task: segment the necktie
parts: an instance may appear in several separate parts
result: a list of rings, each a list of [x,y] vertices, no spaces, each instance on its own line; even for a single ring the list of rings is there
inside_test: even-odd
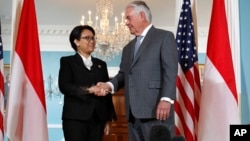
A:
[[[135,37],[137,38],[135,46],[134,54],[134,58],[139,48],[141,43],[140,40],[141,40],[143,36],[139,36]]]

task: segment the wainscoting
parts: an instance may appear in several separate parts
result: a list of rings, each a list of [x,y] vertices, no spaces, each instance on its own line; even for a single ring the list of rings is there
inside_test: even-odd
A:
[[[117,117],[117,120],[110,123],[110,131],[109,135],[105,135],[103,138],[103,141],[128,141],[128,130],[126,117],[125,110],[124,91],[123,89],[122,89],[117,92],[117,93],[113,95],[113,101]],[[61,120],[61,114],[62,104],[63,98],[54,98],[51,101],[47,99],[48,113],[50,123],[48,124],[49,136],[49,140],[52,141],[64,141],[62,129]]]
[[[124,94],[124,90],[122,89],[117,92],[117,93],[113,95],[113,101],[115,109],[117,116],[117,120],[112,122],[110,125],[110,134],[104,136],[103,141],[128,141],[128,130],[126,117],[125,112],[125,107]]]

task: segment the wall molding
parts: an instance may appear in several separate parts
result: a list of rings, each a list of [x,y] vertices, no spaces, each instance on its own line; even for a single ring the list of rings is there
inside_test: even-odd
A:
[[[73,28],[75,26],[60,26],[44,25],[42,26],[38,26],[38,28],[40,47],[41,51],[73,51],[73,50],[70,45],[69,40],[69,34]],[[202,53],[206,52],[206,47],[208,31],[208,27],[198,27],[198,44],[199,52]],[[5,50],[11,51],[11,43],[10,45],[11,39],[11,26],[9,25],[2,25],[2,35],[4,47],[4,51]],[[169,30],[173,32],[175,35],[176,31],[176,27],[171,26],[173,27],[157,27],[159,28]]]

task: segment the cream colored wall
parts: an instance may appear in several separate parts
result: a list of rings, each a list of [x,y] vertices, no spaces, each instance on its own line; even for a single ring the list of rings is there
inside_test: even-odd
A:
[[[68,35],[72,28],[76,25],[79,24],[78,21],[72,22],[70,23],[75,23],[75,25],[71,25],[67,23],[72,19],[70,14],[72,10],[68,9],[63,10],[68,12],[68,14],[62,13],[58,14],[59,11],[63,9],[59,4],[54,8],[50,7],[43,2],[39,1],[36,1],[37,17],[39,32],[41,51],[70,51],[68,39]],[[151,8],[153,18],[152,23],[157,27],[169,30],[174,32],[175,34],[176,30],[177,20],[179,16],[179,11],[176,10],[177,2],[178,0],[175,1],[171,0],[165,0],[153,1],[145,0]],[[205,51],[207,37],[208,27],[210,19],[212,0],[197,0],[197,14],[198,36],[198,42],[199,52],[204,53]],[[2,21],[2,30],[4,46],[4,50],[11,50],[10,44],[11,40],[11,29],[10,25],[4,24],[10,22],[10,16],[8,19],[0,14]],[[114,9],[117,11],[121,11],[124,7],[128,2],[126,1],[118,2],[113,0],[114,2]],[[1,6],[3,2],[6,6],[2,9],[3,11],[7,6],[10,12],[11,6],[12,5],[2,0],[0,0]],[[87,14],[88,9],[96,9],[90,7],[87,9],[83,9],[84,12],[81,14]],[[60,24],[53,24],[49,25],[45,23],[54,23],[56,22],[54,20],[60,21]],[[119,16],[120,14],[119,12],[113,14]],[[63,7],[63,3],[65,3],[68,1],[61,1]],[[53,16],[56,12],[58,16]],[[79,15],[79,23],[80,21],[81,15]],[[50,19],[54,19],[51,22]],[[79,2],[78,0],[74,2]],[[47,13],[50,11],[50,14]],[[65,20],[65,22],[62,21]]]

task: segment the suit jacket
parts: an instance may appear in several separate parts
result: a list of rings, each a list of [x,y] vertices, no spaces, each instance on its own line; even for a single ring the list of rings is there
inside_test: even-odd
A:
[[[133,55],[136,39],[133,40],[125,46],[122,53],[122,56],[119,73],[110,81],[114,86],[116,92],[120,87],[124,86],[125,100],[126,112],[127,120],[129,117],[130,110],[136,118],[156,118],[156,109],[161,97],[168,97],[175,100],[176,96],[176,79],[178,67],[178,62],[177,47],[173,33],[164,30],[158,29],[156,29],[153,25],[149,30],[144,39],[135,57],[133,59]],[[173,107],[171,111],[173,114]],[[171,116],[172,119],[175,116]]]
[[[4,85],[4,109],[6,109],[8,99],[9,93],[9,82],[5,82]]]
[[[88,70],[83,61],[80,55],[77,53],[72,56],[62,57],[60,61],[59,80],[59,88],[63,95],[64,93],[64,102],[62,115],[62,119],[86,120],[92,117],[95,112],[97,118],[104,121],[111,120],[115,118],[115,113],[112,101],[112,97],[110,93],[107,96],[103,97],[94,96],[93,94],[89,94],[85,89],[89,87],[96,84],[97,82],[104,81],[104,82],[109,80],[108,72],[107,70],[107,66],[105,62],[99,59],[92,57],[93,67],[92,65],[91,70]]]

